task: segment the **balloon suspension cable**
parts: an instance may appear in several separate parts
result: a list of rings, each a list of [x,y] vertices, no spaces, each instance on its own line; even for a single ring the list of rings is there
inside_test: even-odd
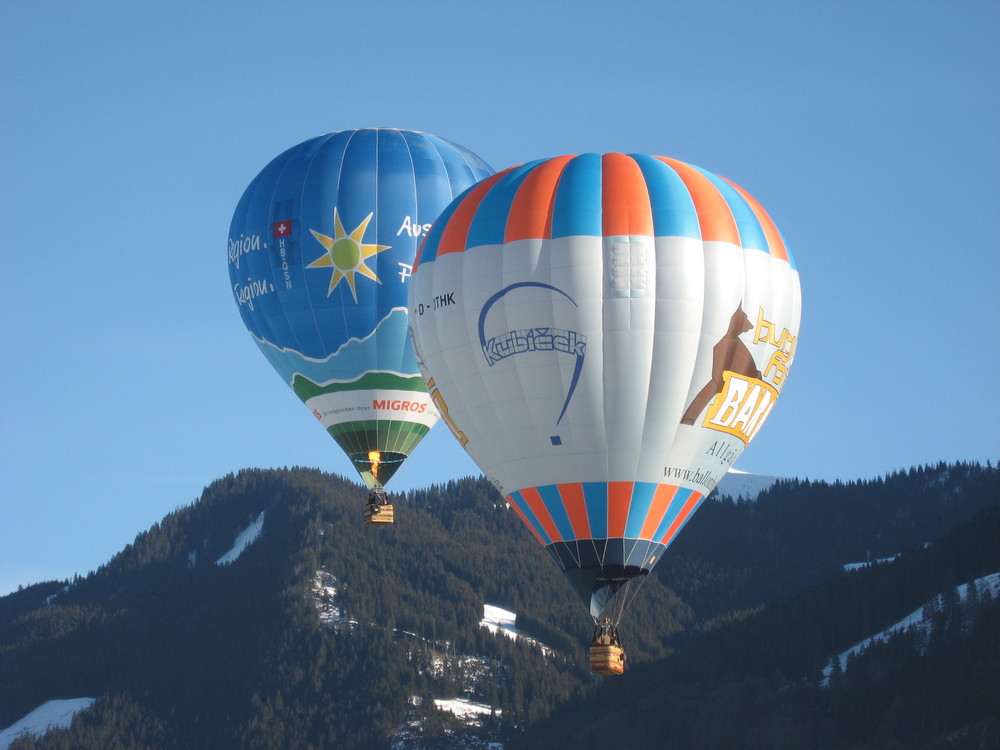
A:
[[[630,578],[620,585],[616,590],[611,602],[611,620],[616,626],[619,625],[624,614],[630,586]]]
[[[620,624],[625,612],[631,605],[648,575],[642,575],[630,578],[620,583],[617,587],[609,602],[610,606],[606,612],[602,612],[602,618],[594,618],[596,624],[600,620],[608,620],[616,626]]]
[[[640,580],[631,587],[627,601],[622,608],[622,614],[624,610],[630,607],[648,576],[648,571],[640,576],[636,576],[630,579],[630,583],[637,578]]]

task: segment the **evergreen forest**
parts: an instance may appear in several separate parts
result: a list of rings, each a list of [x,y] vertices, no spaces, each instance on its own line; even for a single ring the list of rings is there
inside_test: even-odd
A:
[[[0,598],[0,729],[49,700],[88,696],[97,700],[65,729],[15,739],[10,750],[251,748],[550,748],[593,746],[644,748],[975,748],[1000,746],[1000,604],[988,593],[958,597],[956,587],[1000,570],[1000,480],[993,464],[939,463],[853,483],[782,480],[753,500],[715,496],[704,504],[641,588],[621,626],[630,666],[621,678],[590,674],[586,648],[593,624],[556,565],[486,480],[472,477],[393,497],[397,523],[376,528],[362,524],[363,490],[346,479],[311,469],[247,470],[217,480],[193,503],[166,516],[98,570],[76,580],[39,583]],[[908,631],[871,647],[842,666],[833,657],[929,603],[930,638]],[[487,603],[516,613],[517,641],[481,626]],[[458,699],[492,708],[472,723],[440,708],[435,701]],[[261,534],[230,562],[220,564],[238,536],[258,522]],[[869,563],[845,572],[847,563]]]

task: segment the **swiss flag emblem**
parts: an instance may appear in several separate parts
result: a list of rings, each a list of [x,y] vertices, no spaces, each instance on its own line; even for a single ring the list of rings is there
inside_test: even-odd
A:
[[[273,223],[273,237],[285,237],[291,235],[293,223],[290,219],[288,220],[280,221]]]

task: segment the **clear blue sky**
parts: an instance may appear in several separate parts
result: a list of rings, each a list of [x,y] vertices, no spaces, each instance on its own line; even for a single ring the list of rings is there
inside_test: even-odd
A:
[[[0,426],[0,590],[94,569],[168,512],[195,501],[205,484],[244,467],[309,466],[355,478],[347,459],[265,361],[243,327],[229,289],[225,245],[230,219],[245,185],[279,152],[317,134],[358,127],[400,127],[436,133],[470,148],[497,168],[565,153],[621,151],[673,156],[725,175],[749,190],[773,216],[798,260],[805,298],[800,344],[788,386],[767,425],[736,465],[746,472],[827,479],[867,478],[937,460],[996,460],[1000,454],[1000,400],[997,387],[1000,268],[1000,4],[989,2],[590,2],[214,2],[192,3],[10,1],[0,4],[0,207],[4,280]],[[479,472],[439,423],[392,482],[396,490],[418,487]]]

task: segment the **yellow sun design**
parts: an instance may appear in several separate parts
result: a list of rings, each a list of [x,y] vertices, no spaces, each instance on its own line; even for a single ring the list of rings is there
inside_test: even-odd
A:
[[[306,268],[333,267],[333,271],[328,291],[328,297],[342,279],[346,279],[355,302],[357,302],[356,275],[359,273],[381,283],[378,277],[365,263],[366,259],[392,246],[364,244],[363,239],[367,227],[373,215],[372,211],[355,230],[348,234],[345,230],[335,206],[334,211],[334,236],[330,237],[311,229],[312,235],[323,245],[327,252],[322,256],[308,265]]]

